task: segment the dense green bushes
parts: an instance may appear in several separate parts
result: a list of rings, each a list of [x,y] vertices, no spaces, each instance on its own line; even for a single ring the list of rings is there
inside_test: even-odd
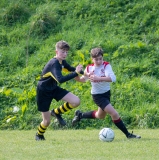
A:
[[[2,21],[3,19],[2,23],[5,25],[13,25],[17,22],[23,23],[27,21],[30,15],[30,13],[24,6],[17,4],[12,4],[12,5],[5,9],[4,15],[2,17]]]
[[[123,0],[115,1],[102,1],[98,2],[93,0],[82,0],[78,1],[68,0],[57,1],[45,0],[24,1],[20,0],[15,3],[9,0],[6,1],[2,0],[0,7],[0,76],[0,129],[30,129],[36,127],[41,120],[41,116],[36,107],[36,85],[43,67],[49,59],[54,56],[54,46],[56,42],[62,39],[68,41],[71,47],[68,57],[68,61],[74,66],[80,63],[85,66],[91,62],[89,54],[91,48],[98,46],[103,48],[105,53],[104,58],[111,63],[117,77],[117,82],[112,85],[112,103],[119,112],[124,121],[129,127],[148,128],[158,128],[159,112],[158,108],[159,102],[159,84],[158,80],[159,76],[159,56],[158,52],[159,34],[158,2],[153,0],[137,1]],[[84,111],[97,109],[90,96],[90,83],[81,84],[72,80],[61,85],[70,90],[81,98],[81,104],[79,108]],[[112,126],[111,118],[108,115],[105,120],[89,121],[85,120],[75,128],[80,128],[106,126]],[[64,115],[68,123],[68,128],[71,128],[71,119],[73,118],[74,110]],[[58,106],[63,102],[53,102],[51,108]],[[20,108],[19,112],[14,112],[14,105]],[[53,128],[59,128],[58,124],[52,123]]]

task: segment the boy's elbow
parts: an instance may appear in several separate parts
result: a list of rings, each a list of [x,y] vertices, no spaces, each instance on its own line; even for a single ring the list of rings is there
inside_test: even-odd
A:
[[[116,77],[114,76],[112,77],[111,78],[112,82],[116,82]]]
[[[113,81],[114,82],[116,82],[116,76]]]

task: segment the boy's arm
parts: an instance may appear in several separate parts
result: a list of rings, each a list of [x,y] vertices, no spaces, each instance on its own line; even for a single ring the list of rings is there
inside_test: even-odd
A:
[[[106,77],[104,78],[109,78],[105,81],[110,82],[115,82],[116,81],[116,77],[114,73],[110,64],[109,63],[106,67],[105,72]]]
[[[74,71],[70,73],[65,76],[62,75],[61,71],[60,64],[57,63],[59,62],[55,63],[54,63],[52,67],[52,71],[51,69],[52,76],[58,83],[62,83],[72,79],[76,77],[77,76],[79,75],[77,73],[74,69]]]
[[[76,70],[76,68],[71,66],[65,61],[63,61],[64,68],[61,69],[65,72],[72,72]],[[82,74],[83,76],[84,73],[82,69],[78,74]]]
[[[78,76],[74,78],[76,81],[85,83],[88,79],[88,74],[86,69],[85,68],[84,73],[81,77],[79,76]]]
[[[64,68],[63,69],[69,72],[72,72],[76,70],[76,68],[71,66],[64,60],[63,63]]]

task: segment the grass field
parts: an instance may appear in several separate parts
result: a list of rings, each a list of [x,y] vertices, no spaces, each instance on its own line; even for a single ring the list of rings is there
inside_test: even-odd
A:
[[[103,160],[107,159],[112,160],[158,160],[159,156],[158,149],[159,151],[159,130],[157,129],[154,130],[146,129],[144,130],[134,130],[134,134],[135,133],[141,134],[142,138],[138,140],[128,140],[119,130],[115,130],[115,138],[113,142],[101,142],[98,138],[98,134],[99,130],[58,130],[54,131],[52,130],[48,130],[45,135],[46,141],[38,141],[38,142],[34,140],[34,136],[36,131],[30,130],[32,131],[0,131],[1,136],[0,137],[0,141],[1,145],[0,150],[0,160],[47,160],[51,159],[58,160]]]

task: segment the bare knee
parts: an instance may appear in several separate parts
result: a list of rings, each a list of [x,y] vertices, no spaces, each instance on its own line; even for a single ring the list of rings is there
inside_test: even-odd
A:
[[[80,105],[80,99],[78,97],[75,104],[76,107]]]
[[[73,102],[70,103],[74,108],[79,106],[80,104],[80,99],[77,97],[76,97]]]

